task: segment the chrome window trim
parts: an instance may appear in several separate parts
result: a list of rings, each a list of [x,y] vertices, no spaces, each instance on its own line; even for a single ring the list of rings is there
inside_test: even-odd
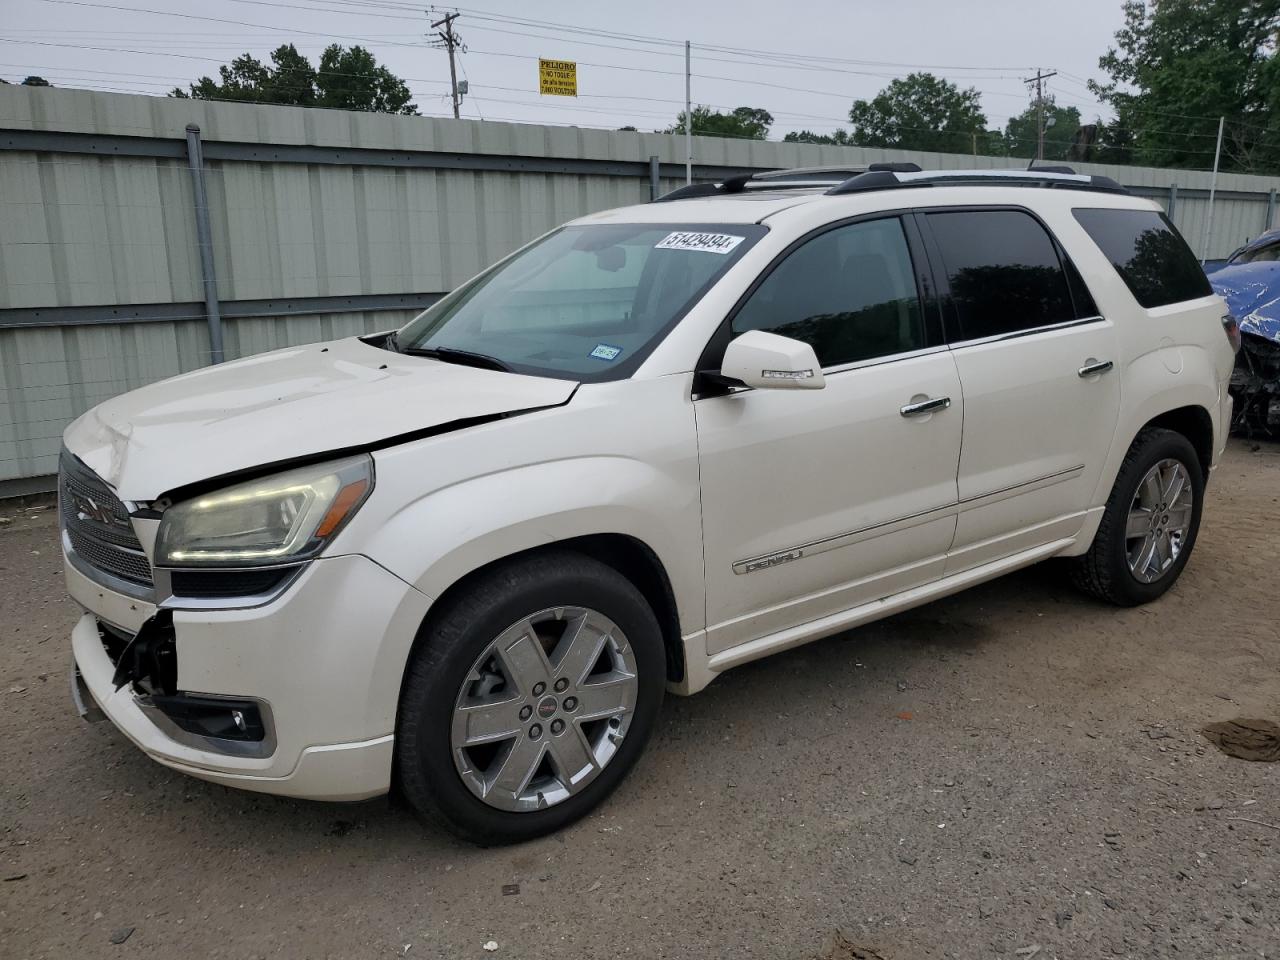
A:
[[[821,368],[823,375],[827,376],[885,365],[892,363],[930,355],[944,353],[952,348],[944,343],[909,351]],[[727,387],[727,392],[710,395],[693,393],[690,398],[695,401],[723,396],[732,396],[756,391],[758,388],[742,385]],[[773,391],[765,390],[767,394]]]
[[[891,519],[864,527],[734,562],[732,568],[735,574],[746,574],[854,544],[957,514],[964,509],[982,506],[1013,495],[1029,492],[1078,477],[1086,468],[1083,463],[1066,469],[962,499],[920,512]]]
[[[944,352],[951,348],[946,344],[938,344],[922,348],[856,361],[821,368],[824,375],[842,373],[847,371],[879,366],[903,360]]]
[[[1013,331],[1007,333],[992,335],[987,337],[953,341],[948,343],[948,348],[954,350],[963,348],[1008,340],[1019,339],[1029,336],[1081,326],[1107,322],[1105,317],[1100,314],[1086,318],[1082,318]]]

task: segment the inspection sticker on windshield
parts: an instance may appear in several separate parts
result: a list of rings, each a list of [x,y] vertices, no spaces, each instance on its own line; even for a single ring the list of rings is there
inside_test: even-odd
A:
[[[608,361],[614,361],[621,352],[623,348],[602,343],[597,345],[589,354],[591,357]]]
[[[671,233],[656,245],[654,249],[676,249],[709,252],[722,255],[729,254],[745,237],[726,234],[697,232],[677,232]]]

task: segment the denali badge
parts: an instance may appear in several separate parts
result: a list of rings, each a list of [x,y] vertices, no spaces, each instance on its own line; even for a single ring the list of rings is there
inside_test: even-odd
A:
[[[800,548],[780,553],[734,564],[735,573],[742,574],[754,572],[796,560],[803,556],[803,552]]]

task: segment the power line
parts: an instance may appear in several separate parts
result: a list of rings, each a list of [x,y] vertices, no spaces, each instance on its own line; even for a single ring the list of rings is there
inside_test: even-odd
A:
[[[815,63],[897,67],[913,69],[943,69],[973,71],[1016,71],[1024,68],[1015,67],[893,63],[734,47],[715,44],[698,44],[700,49],[731,54],[746,58],[741,62],[759,66],[759,58],[763,56],[788,62],[779,65],[822,72],[838,72],[881,77],[901,76],[894,73],[840,70],[833,67],[814,66]],[[480,20],[554,31],[552,35],[501,31],[491,28],[475,28],[541,39],[565,40],[564,33],[611,38],[636,43],[682,46],[684,41],[586,28],[574,25],[494,14],[490,12],[457,8]],[[367,17],[374,16],[400,20],[420,20],[421,12],[411,4],[379,3],[359,3],[354,0],[318,0],[312,3],[288,3],[281,0],[231,0],[238,3],[262,7],[325,11],[343,15]],[[161,15],[244,26],[275,31],[293,31],[322,36],[343,36],[339,34],[321,34],[292,27],[280,27],[222,18],[203,17],[198,15],[117,5],[88,3],[83,0],[40,0],[49,3],[64,3],[90,7]],[[370,13],[369,7],[404,10],[404,14]],[[631,51],[679,57],[683,54],[654,51]],[[702,57],[717,62],[739,63],[741,61]],[[372,42],[369,37],[348,36],[344,38]],[[586,44],[624,50],[630,48],[595,44]],[[342,7],[357,7],[360,13]]]
[[[1009,67],[902,63],[800,54],[708,43],[699,48],[733,57],[752,58],[741,61],[742,65],[864,76],[890,77],[895,75],[865,70],[850,70],[837,65],[877,66],[968,71],[1014,69]],[[681,41],[665,38],[501,15],[487,11],[459,8],[475,19],[529,30],[558,31],[555,36],[486,27],[475,27],[490,32],[618,49],[642,55],[678,56],[682,54],[660,49],[631,49],[624,46],[594,44],[579,37],[597,37],[649,48],[680,45]],[[371,0],[315,0],[311,2],[289,3],[277,0],[232,0],[239,3],[268,8],[326,11],[345,16],[376,17],[415,22],[422,17],[421,9],[413,4]],[[422,44],[378,37],[347,35],[307,30],[292,26],[279,26],[114,4],[89,3],[82,0],[41,0],[45,2],[172,17],[202,22],[221,23],[274,33],[302,34],[329,40],[340,38],[367,43],[416,48]],[[223,62],[216,58],[135,48],[140,44],[150,42],[138,34],[130,34],[133,49],[92,44],[61,44],[36,40],[17,41],[7,37],[0,40],[46,46],[129,53],[140,55],[160,55],[213,63]],[[734,76],[698,74],[700,80],[737,84],[847,100],[854,99],[848,94]],[[625,64],[581,62],[583,66],[664,76],[680,76],[679,72]],[[1211,121],[1214,117],[1181,114],[1135,107],[1125,107],[1135,113],[1181,119]],[[495,51],[473,51],[480,56],[511,57],[534,60],[533,55]],[[1160,131],[1161,136],[1208,138],[1214,135],[1189,131]],[[813,115],[777,112],[777,116],[803,117],[825,123],[845,122]],[[1088,81],[1066,71],[1061,72],[1063,81],[1087,86]],[[1267,128],[1242,120],[1232,120],[1230,125],[1259,130]],[[1020,97],[1003,91],[981,90],[984,97]],[[702,55],[700,59],[739,65],[740,60]],[[542,103],[510,101],[521,105],[546,109]],[[979,76],[964,76],[961,81],[987,79]],[[438,83],[433,80],[404,78],[423,83]],[[83,31],[97,38],[104,35],[96,31]],[[613,97],[601,94],[601,98],[624,99],[621,95]],[[558,109],[570,109],[570,104],[559,104]],[[639,110],[628,108],[627,113],[640,114]],[[219,34],[200,34],[209,39]],[[999,74],[988,79],[1004,79]],[[1043,101],[1043,91],[1036,103]],[[222,34],[233,38],[237,34]]]
[[[468,89],[468,93],[476,105],[476,110],[481,119],[485,120],[481,104],[480,98],[473,93],[474,88],[467,73],[464,60],[459,56],[458,65],[462,70]]]
[[[335,37],[369,43],[376,42],[370,37],[317,32],[295,27],[281,27],[230,19],[127,6],[122,4],[94,4],[79,0],[40,0],[47,3],[55,3],[174,17],[203,22],[213,22],[293,34],[299,33],[331,39]],[[745,84],[812,95],[837,97],[845,100],[850,95],[763,81],[707,74],[701,74],[699,79]],[[582,61],[582,65],[622,71],[642,72],[659,75],[678,76],[678,72],[620,64],[596,64]],[[394,9],[412,9],[405,5],[386,3],[356,3],[352,0],[328,0],[325,10],[337,3],[364,9],[369,6]],[[259,6],[273,6],[316,10],[321,8],[314,5],[294,4],[280,2],[266,3],[261,0],[235,0],[239,2]],[[532,55],[511,53],[504,51],[477,51],[476,55],[535,59]],[[616,34],[620,38],[633,39],[639,42],[668,42],[660,38],[647,38],[636,35]],[[574,32],[615,35],[614,32],[588,31],[568,25],[555,25]],[[532,23],[524,18],[502,18],[507,22],[544,26],[539,23]],[[416,47],[420,44],[393,41],[382,41],[395,46]],[[988,96],[1014,96],[1000,91],[987,91]],[[875,75],[865,71],[845,71],[862,75]],[[129,50],[124,52],[141,53],[145,51]],[[754,53],[743,48],[742,54]],[[488,14],[477,11],[477,15],[488,16]],[[408,19],[397,14],[396,19]],[[737,51],[726,46],[725,50]],[[90,50],[96,47],[86,46]]]
[[[629,107],[612,110],[603,110],[571,104],[550,105],[537,101],[515,100],[504,99],[498,102],[514,105],[544,109],[562,109],[629,117],[638,116],[667,116],[667,114],[641,110]],[[838,118],[821,115],[779,111],[774,114],[777,118],[791,118],[806,122],[817,122],[824,125],[839,126],[847,122],[844,118]],[[518,93],[530,92],[523,89],[496,85],[483,85],[478,89],[490,89]],[[85,70],[81,72],[94,72],[111,73],[115,75],[146,78],[160,76],[116,71],[98,71]],[[644,101],[655,99],[644,97],[614,97],[607,95],[587,95],[583,98],[602,99],[634,99]],[[49,72],[48,68],[27,64],[15,66],[42,71],[57,79],[60,71]],[[444,81],[413,77],[403,77],[407,82],[437,84],[444,83]],[[335,71],[323,71],[324,73],[342,76],[364,77],[368,74],[354,74]],[[1180,136],[1197,137],[1202,135],[1168,130],[1169,135]],[[900,128],[907,132],[936,132],[929,128]],[[724,110],[732,109],[723,105],[711,104],[712,108]],[[661,102],[679,104],[680,101],[669,99]],[[109,48],[94,47],[90,49],[117,50],[121,48]],[[73,45],[51,44],[57,46],[71,46],[81,49],[81,45]],[[1198,151],[1182,150],[1183,153],[1194,154]],[[212,58],[196,58],[197,59],[218,62]],[[205,98],[214,100],[221,99],[233,100],[236,98]],[[1211,151],[1200,151],[1202,155],[1210,155]],[[1000,118],[994,118],[998,124]],[[122,52],[139,52],[123,50]],[[1013,138],[1018,141],[1024,138]],[[167,82],[162,86],[170,86]],[[173,75],[173,79],[180,79]]]

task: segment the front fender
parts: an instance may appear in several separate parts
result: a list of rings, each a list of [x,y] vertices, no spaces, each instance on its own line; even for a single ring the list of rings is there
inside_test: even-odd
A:
[[[705,627],[701,506],[696,428],[690,394],[691,375],[582,385],[566,405],[381,450],[374,454],[376,479],[373,494],[332,545],[335,553],[362,553],[436,600],[465,575],[504,557],[571,538],[605,534],[623,534],[645,544],[663,565],[673,592],[682,633],[686,636]]]
[[[623,534],[645,543],[663,563],[673,589],[683,635],[704,627],[705,609],[702,592],[701,524],[696,478],[683,477],[625,457],[607,456],[574,458],[527,465],[462,481],[411,502],[388,519],[365,547],[369,555],[427,595],[436,598],[465,575],[489,563],[520,552],[577,537],[601,534]]]

